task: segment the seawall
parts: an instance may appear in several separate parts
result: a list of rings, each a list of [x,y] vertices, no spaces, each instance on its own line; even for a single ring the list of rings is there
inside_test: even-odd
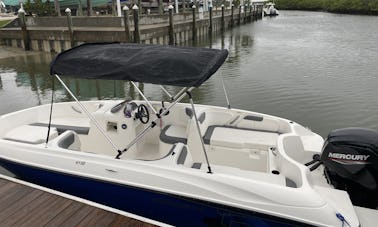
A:
[[[29,45],[30,50],[34,50],[50,52],[60,52],[68,49],[75,45],[90,42],[127,42],[123,17],[107,17],[103,16],[85,17],[80,17],[76,16],[72,17],[72,43],[71,40],[71,34],[68,28],[68,21],[66,16],[59,17],[26,17],[26,29],[21,29],[20,21],[18,17],[4,28],[0,29],[0,45],[12,46],[26,49],[24,44]],[[193,40],[195,41],[245,23],[251,22],[262,18],[262,10],[261,6],[255,6],[250,8],[246,8],[244,12],[236,8],[232,14],[230,9],[226,10],[222,19],[222,10],[213,11],[212,19],[210,24],[210,18],[208,12],[201,15],[197,11],[195,23],[193,23],[193,16],[192,12],[176,14],[173,15],[173,32],[174,44],[177,44]],[[164,45],[169,44],[169,15],[146,15],[139,17],[140,43],[151,44],[160,44]],[[130,30],[129,35],[132,43],[134,39],[134,22],[131,15],[129,19]]]

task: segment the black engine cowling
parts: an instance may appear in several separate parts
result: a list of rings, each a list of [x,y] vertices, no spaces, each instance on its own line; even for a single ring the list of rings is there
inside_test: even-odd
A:
[[[332,131],[328,136],[323,147],[321,158],[321,160],[325,167],[325,172],[334,187],[338,189],[347,191],[354,205],[375,209],[378,205],[378,131],[370,129],[360,128],[346,128]]]

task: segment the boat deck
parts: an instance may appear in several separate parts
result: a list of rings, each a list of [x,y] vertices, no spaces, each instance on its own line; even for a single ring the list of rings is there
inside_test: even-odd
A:
[[[45,190],[38,186],[34,187],[29,183],[24,184],[20,181],[16,180],[12,180],[8,177],[0,175],[0,225],[3,226],[142,226],[156,226],[154,224],[148,223],[148,219],[141,218],[140,220],[125,216],[116,212],[112,212],[111,208],[107,210],[84,202],[83,200],[69,196],[65,196],[61,193],[55,193],[47,189]]]

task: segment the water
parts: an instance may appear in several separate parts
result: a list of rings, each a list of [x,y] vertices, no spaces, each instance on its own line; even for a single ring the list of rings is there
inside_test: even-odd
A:
[[[378,78],[377,71],[378,47],[375,42],[378,38],[378,17],[368,16],[340,15],[318,12],[282,11],[278,17],[268,18],[233,29],[225,34],[203,42],[201,46],[217,48],[225,48],[229,50],[229,58],[220,70],[200,88],[194,92],[196,103],[227,106],[221,80],[223,77],[232,107],[256,111],[291,119],[308,127],[325,137],[332,129],[355,126],[378,129]],[[0,114],[50,102],[51,96],[51,78],[48,74],[48,66],[53,56],[43,53],[26,54],[16,53],[10,57],[4,56],[5,47],[0,47]],[[67,79],[69,86],[82,100],[101,99],[130,96],[134,98],[139,98],[128,82],[121,83]],[[145,84],[140,86],[147,96],[156,99],[165,97],[164,93],[154,86]],[[56,99],[60,101],[72,100],[59,85]],[[178,88],[167,88],[173,92]]]

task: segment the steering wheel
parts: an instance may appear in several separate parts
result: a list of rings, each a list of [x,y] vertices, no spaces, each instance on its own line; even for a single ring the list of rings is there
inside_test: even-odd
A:
[[[149,120],[149,112],[147,108],[144,104],[140,104],[138,107],[137,112],[138,117],[140,121],[144,124],[147,124]]]

